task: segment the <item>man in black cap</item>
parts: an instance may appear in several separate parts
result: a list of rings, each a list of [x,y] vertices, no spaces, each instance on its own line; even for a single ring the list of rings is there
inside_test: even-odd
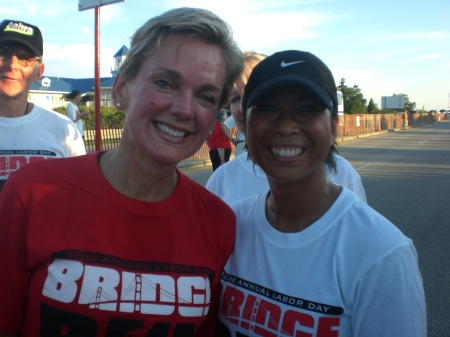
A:
[[[43,42],[42,35],[38,27],[30,24],[14,20],[5,20],[0,23],[0,190],[10,174],[25,164],[42,159],[75,156],[85,154],[84,144],[78,131],[73,123],[66,117],[28,102],[29,92],[32,82],[38,82],[44,71],[44,66],[42,62],[43,50]]]

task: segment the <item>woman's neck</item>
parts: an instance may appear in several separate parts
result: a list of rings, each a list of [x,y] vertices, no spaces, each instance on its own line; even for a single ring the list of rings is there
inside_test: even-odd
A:
[[[172,167],[157,165],[145,159],[141,160],[140,157],[129,151],[122,150],[119,144],[119,147],[102,155],[100,159],[100,169],[107,180],[114,188],[123,194],[135,199],[153,202],[163,200],[170,196],[175,189],[178,178],[176,171],[176,166]]]
[[[266,201],[266,218],[271,225],[280,232],[291,233],[299,232],[306,228],[315,222],[327,212],[337,198],[342,188],[329,180],[325,172],[321,177],[306,179],[297,183],[278,183],[269,179],[269,183],[271,191]]]

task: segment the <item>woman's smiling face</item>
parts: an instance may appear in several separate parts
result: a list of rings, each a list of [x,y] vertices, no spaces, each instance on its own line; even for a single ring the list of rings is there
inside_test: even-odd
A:
[[[225,82],[225,63],[219,48],[194,37],[189,37],[185,35],[173,35],[162,39],[159,53],[144,62],[137,76],[132,81],[126,81],[118,77],[114,86],[114,101],[126,110],[126,118],[123,141],[136,149],[145,157],[150,158],[161,164],[175,164],[196,152],[205,140],[214,123],[219,106],[219,102]]]
[[[292,182],[302,180],[314,174],[324,174],[324,163],[336,136],[336,125],[331,113],[310,90],[297,84],[282,84],[264,93],[256,102],[251,111],[247,113],[245,122],[247,145],[252,158],[265,172],[269,178],[278,181]]]

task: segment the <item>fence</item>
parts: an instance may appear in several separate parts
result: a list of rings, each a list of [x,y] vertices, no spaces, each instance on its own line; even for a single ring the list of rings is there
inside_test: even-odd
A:
[[[400,114],[365,114],[355,115],[345,114],[344,116],[340,116],[338,124],[338,132],[337,137],[349,136],[391,129],[401,128],[403,121]],[[122,133],[122,125],[118,125],[116,121],[112,121],[105,118],[101,118],[101,126],[102,150],[110,150],[116,147],[119,143]],[[448,115],[444,113],[438,113],[433,116],[427,113],[420,113],[409,113],[407,124],[413,126],[438,122],[448,118]],[[84,121],[85,125],[85,143],[87,152],[95,152],[95,127],[94,122]],[[209,147],[204,143],[200,149],[190,158],[196,158],[207,157],[209,153]],[[232,131],[233,136],[236,137],[233,129]]]
[[[101,140],[101,150],[108,151],[106,150],[111,150],[118,146],[119,143],[122,136],[123,129],[123,125],[117,125],[117,122],[104,118],[100,118]],[[84,124],[84,138],[86,150],[88,152],[95,152],[95,136],[96,138],[95,124],[94,120],[83,120]]]

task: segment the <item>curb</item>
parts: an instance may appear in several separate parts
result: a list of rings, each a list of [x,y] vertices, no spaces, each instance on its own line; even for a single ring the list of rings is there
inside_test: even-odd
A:
[[[209,158],[210,157],[202,157],[204,158],[188,159],[184,160],[180,162],[177,166],[177,168],[181,171],[185,171],[193,169],[207,166],[211,166],[211,162]]]

